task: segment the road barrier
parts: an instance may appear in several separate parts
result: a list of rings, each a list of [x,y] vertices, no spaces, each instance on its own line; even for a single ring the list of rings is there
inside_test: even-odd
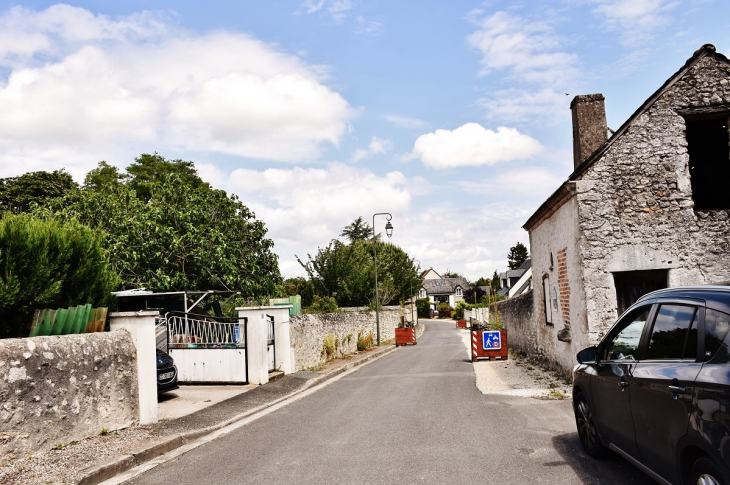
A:
[[[507,331],[503,329],[494,331],[482,330],[472,331],[472,361],[475,362],[480,359],[493,360],[508,360]]]

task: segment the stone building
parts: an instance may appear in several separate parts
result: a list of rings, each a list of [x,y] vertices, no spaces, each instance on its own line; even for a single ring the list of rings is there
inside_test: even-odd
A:
[[[664,287],[711,283],[730,280],[730,153],[727,121],[730,115],[730,61],[711,45],[703,46],[608,139],[603,95],[576,96],[572,102],[575,171],[537,210],[524,225],[530,236],[533,282],[532,309],[528,331],[533,351],[567,372],[573,366],[578,350],[596,343],[627,307],[643,294]]]

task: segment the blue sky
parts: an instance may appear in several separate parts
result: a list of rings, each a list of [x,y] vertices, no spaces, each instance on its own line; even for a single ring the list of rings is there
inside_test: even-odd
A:
[[[144,151],[195,161],[204,179],[237,195],[267,224],[285,277],[304,274],[293,256],[313,253],[359,215],[369,220],[374,212],[393,213],[394,239],[426,268],[458,271],[473,279],[506,268],[506,251],[518,241],[529,243],[522,224],[572,170],[570,101],[576,94],[604,93],[609,127],[615,129],[705,42],[730,55],[727,1],[618,0],[397,2],[352,0],[226,2],[91,1],[62,4],[50,2],[0,3],[0,177],[64,167],[78,180],[101,159],[123,167]]]

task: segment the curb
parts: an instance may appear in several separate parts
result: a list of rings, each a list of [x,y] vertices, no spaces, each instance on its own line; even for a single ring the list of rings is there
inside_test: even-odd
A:
[[[211,433],[277,404],[310,388],[326,381],[353,368],[364,364],[396,350],[396,346],[390,346],[370,352],[363,358],[310,380],[299,389],[268,403],[262,405],[239,414],[227,420],[200,430],[177,434],[164,439],[130,454],[119,456],[97,465],[81,470],[81,478],[77,481],[77,485],[96,485],[119,474],[141,465],[151,460]]]

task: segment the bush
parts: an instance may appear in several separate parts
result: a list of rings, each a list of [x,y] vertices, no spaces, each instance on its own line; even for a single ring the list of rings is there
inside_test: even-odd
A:
[[[464,310],[467,306],[467,304],[463,301],[461,301],[456,304],[455,313],[455,319],[460,320],[464,318]]]
[[[306,313],[335,313],[339,311],[335,298],[333,297],[314,295],[312,305],[307,309]]]
[[[451,318],[451,316],[452,308],[446,303],[440,303],[437,308],[438,310],[439,318]]]
[[[0,221],[0,313],[0,338],[28,337],[34,310],[41,308],[58,308],[90,303],[96,307],[109,307],[114,301],[110,291],[116,290],[122,280],[110,267],[108,255],[102,248],[102,234],[72,220],[63,224],[54,219],[40,220],[27,214],[13,215],[6,214]]]
[[[416,299],[417,314],[418,318],[430,318],[430,301],[428,298]]]
[[[357,351],[363,351],[373,346],[374,336],[372,332],[373,331],[369,332],[367,336],[363,336],[363,332],[359,330],[357,340]]]

